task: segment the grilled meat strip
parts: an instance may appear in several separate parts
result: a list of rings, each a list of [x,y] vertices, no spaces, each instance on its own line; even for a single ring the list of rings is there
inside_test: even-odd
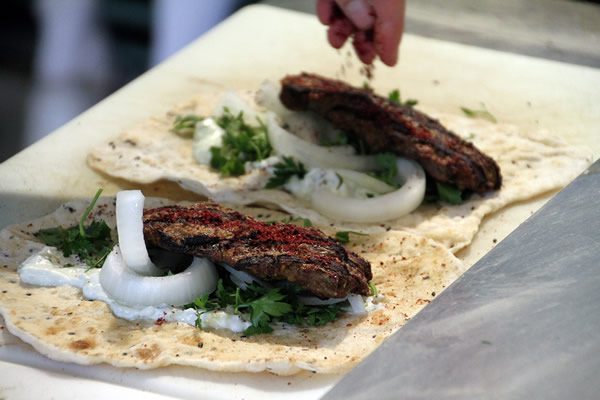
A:
[[[286,76],[282,81],[280,100],[288,109],[300,111],[311,110],[327,119],[336,127],[365,143],[369,151],[373,153],[390,151],[402,156],[416,160],[434,180],[454,185],[463,190],[467,189],[479,193],[499,189],[501,185],[501,176],[499,168],[495,161],[481,152],[475,147],[444,127],[436,120],[410,107],[399,105],[375,94],[371,90],[355,88],[341,81],[328,79],[317,75],[304,73],[300,75]]]
[[[266,281],[286,280],[321,298],[342,298],[351,293],[369,295],[370,291],[368,283],[372,278],[370,264],[356,254],[348,251],[336,241],[328,237],[316,228],[305,228],[290,224],[269,224],[262,222],[209,202],[204,202],[187,207],[177,206],[167,206],[144,211],[144,235],[147,244],[175,252],[208,258],[217,263],[225,263],[237,270],[246,272]]]

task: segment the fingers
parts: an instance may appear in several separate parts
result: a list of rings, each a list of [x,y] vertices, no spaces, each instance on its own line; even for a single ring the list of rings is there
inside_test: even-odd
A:
[[[360,30],[365,31],[369,29],[373,26],[375,19],[371,11],[370,5],[364,0],[336,0],[337,4],[343,12],[346,17]]]
[[[353,45],[359,58],[363,63],[370,64],[378,56],[384,64],[391,66],[396,65],[398,58],[398,50],[404,27],[405,0],[317,0],[316,9],[319,20],[324,24],[329,26],[327,34],[329,43],[335,48],[341,48],[350,36],[354,36]]]
[[[354,33],[355,29],[351,21],[346,18],[342,18],[338,19],[334,19],[329,26],[327,33],[328,38],[329,42],[333,47],[337,49],[341,48],[349,37]]]
[[[377,55],[373,40],[373,30],[369,30],[367,31],[360,31],[355,33],[353,43],[354,48],[357,55],[361,61],[365,64],[371,64],[375,59]]]
[[[333,18],[334,0],[317,0],[316,7],[316,12],[319,20],[322,24],[327,25],[331,23]]]
[[[396,65],[398,58],[398,52],[404,26],[405,4],[405,0],[371,0],[371,4],[376,14],[376,19],[374,29],[374,45],[376,53],[384,64],[391,66]]]

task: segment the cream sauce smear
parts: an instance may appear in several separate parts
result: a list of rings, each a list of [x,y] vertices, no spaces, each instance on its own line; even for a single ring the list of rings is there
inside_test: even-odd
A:
[[[22,263],[18,271],[22,282],[37,286],[53,287],[67,285],[81,289],[84,297],[89,300],[96,300],[104,302],[110,307],[114,315],[120,318],[128,320],[135,320],[179,322],[194,326],[199,317],[203,328],[226,329],[235,332],[242,332],[250,326],[250,322],[244,320],[238,315],[221,311],[212,311],[204,312],[190,308],[184,309],[167,305],[139,307],[126,306],[118,303],[109,297],[102,287],[99,281],[100,269],[96,268],[91,269],[86,265],[75,261],[71,258],[65,258],[56,248],[46,246],[37,253],[31,256]]]

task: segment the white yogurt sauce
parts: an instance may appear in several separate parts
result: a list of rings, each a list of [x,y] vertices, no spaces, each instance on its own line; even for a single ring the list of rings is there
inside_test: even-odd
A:
[[[221,147],[225,131],[218,125],[214,119],[210,118],[206,118],[196,124],[192,147],[193,156],[198,163],[209,165],[212,155],[210,148],[213,147]]]
[[[103,301],[110,307],[114,315],[120,318],[128,320],[136,320],[180,322],[195,326],[199,311],[202,328],[226,329],[236,332],[242,332],[252,324],[242,319],[239,315],[228,313],[224,311],[214,311],[204,312],[190,308],[183,309],[167,305],[140,307],[133,307],[120,304],[109,297],[103,289],[99,281],[100,269],[96,268],[89,269],[87,265],[77,262],[72,258],[65,258],[56,248],[46,246],[36,254],[31,256],[21,264],[18,271],[22,282],[33,285],[51,287],[66,285],[80,288],[85,299]],[[64,266],[70,264],[74,266]]]
[[[302,198],[309,199],[316,189],[326,189],[341,196],[359,198],[367,198],[370,191],[360,186],[351,184],[342,178],[335,170],[318,168],[311,168],[302,180],[296,176],[289,179],[284,188],[296,196]]]
[[[298,197],[309,199],[311,194],[317,189],[326,189],[341,196],[348,197],[368,198],[369,190],[353,183],[345,181],[332,169],[311,168],[302,180],[296,176],[292,177],[284,186],[286,190]],[[193,157],[200,164],[209,165],[212,157],[211,147],[219,147],[223,145],[223,139],[225,132],[213,118],[206,118],[196,124],[192,147]],[[282,156],[274,155],[262,160],[245,163],[245,173],[254,177],[246,183],[249,189],[263,189],[269,178],[274,175],[274,165],[282,161]],[[233,102],[238,105],[232,109],[237,110],[240,103],[246,104],[240,98]],[[247,114],[249,106],[247,104],[243,115]],[[232,99],[228,99],[225,103],[231,103]],[[227,107],[231,110],[231,106]]]

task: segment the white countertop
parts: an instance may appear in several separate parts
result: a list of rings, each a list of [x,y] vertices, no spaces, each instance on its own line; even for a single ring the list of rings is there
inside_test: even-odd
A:
[[[308,71],[334,77],[347,58],[326,45],[324,27],[312,16],[264,6],[252,6],[244,9],[164,63],[155,68],[37,143],[0,165],[0,227],[48,213],[65,200],[91,196],[99,186],[105,186],[107,195],[132,184],[110,181],[89,169],[85,163],[86,154],[93,147],[118,134],[122,130],[151,115],[164,112],[213,83],[240,89],[254,89],[266,78],[275,80],[288,73]],[[600,70],[486,50],[406,34],[402,45],[400,65],[392,69],[377,65],[373,88],[383,93],[400,87],[403,96],[418,99],[421,105],[442,111],[460,113],[459,106],[476,108],[483,102],[498,119],[528,129],[546,128],[569,142],[589,146],[596,160],[600,154]],[[118,397],[155,399],[168,397],[150,395],[142,390],[180,398],[301,399],[318,398],[340,378],[305,375],[293,377],[277,377],[265,374],[227,374],[173,367],[151,371],[123,370],[105,366],[84,367],[53,362],[34,353],[24,346],[8,345],[0,348],[0,398],[95,398]],[[459,255],[471,264],[492,247],[492,239],[500,240],[546,200],[547,196],[511,207],[486,219],[473,245]],[[354,60],[354,70],[343,78],[357,85],[363,82]],[[181,198],[182,192],[174,188],[169,197]]]

